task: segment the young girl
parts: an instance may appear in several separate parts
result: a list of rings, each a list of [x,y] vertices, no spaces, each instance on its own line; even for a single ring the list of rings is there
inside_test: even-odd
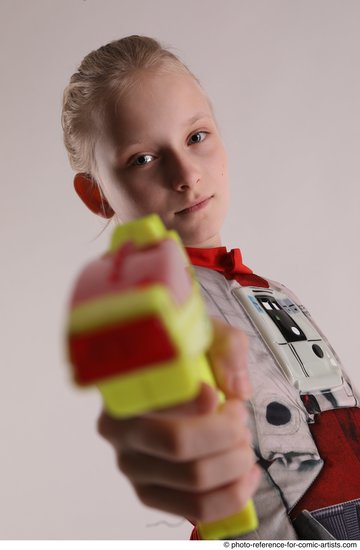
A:
[[[314,538],[360,538],[359,400],[342,370],[339,360],[297,299],[283,286],[259,277],[243,264],[239,248],[228,252],[221,244],[220,231],[226,212],[229,198],[226,156],[210,102],[197,80],[182,62],[153,39],[131,35],[102,47],[86,56],[65,91],[62,118],[65,143],[72,167],[77,173],[74,179],[75,190],[88,208],[98,215],[123,223],[150,213],[157,213],[169,229],[175,229],[181,237],[196,271],[210,315],[214,318],[215,338],[209,354],[216,379],[228,398],[224,406],[218,410],[216,392],[204,384],[196,400],[185,405],[127,420],[116,420],[103,413],[99,420],[99,431],[116,450],[120,470],[128,477],[141,501],[150,506],[187,517],[193,523],[210,521],[235,513],[253,496],[259,520],[258,530],[241,538],[279,539]],[[304,350],[320,359],[330,361],[329,387],[319,387],[322,374],[294,382],[293,373],[284,373],[256,328],[256,314],[251,322],[244,306],[244,295],[255,287],[282,334],[291,329],[295,334],[283,340],[299,364]],[[299,325],[286,327],[291,311],[309,325],[318,344],[310,344]],[[244,401],[251,396],[245,358],[248,339],[248,367],[253,393],[245,412]],[[301,528],[304,523],[314,529],[308,534]],[[258,465],[254,464],[250,443],[251,439]],[[300,515],[304,508],[313,512],[308,516]],[[310,347],[295,347],[305,341]]]

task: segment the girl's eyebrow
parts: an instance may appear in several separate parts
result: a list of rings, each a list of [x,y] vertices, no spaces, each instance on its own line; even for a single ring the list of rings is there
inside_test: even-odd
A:
[[[185,122],[185,125],[191,125],[204,118],[209,118],[210,114],[205,112],[202,112],[198,113],[193,116]]]
[[[138,139],[133,139],[129,138],[129,139],[125,141],[118,144],[117,149],[120,151],[125,151],[129,148],[136,145],[137,146],[141,146],[143,145],[143,141]],[[146,135],[145,138],[145,139],[149,139]]]
[[[122,154],[126,153],[126,149],[127,149],[133,146],[142,146],[144,141],[136,139],[132,139],[130,138],[121,144],[118,148],[119,152]],[[199,112],[194,115],[188,119],[184,122],[184,127],[193,125],[194,124],[200,120],[205,118],[209,118],[211,116],[209,113],[205,112]],[[145,139],[149,139],[148,136],[145,136]]]

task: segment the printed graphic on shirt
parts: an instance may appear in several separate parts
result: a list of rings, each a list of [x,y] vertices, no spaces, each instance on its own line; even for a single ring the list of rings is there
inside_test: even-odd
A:
[[[343,382],[340,367],[331,350],[309,320],[291,300],[281,292],[273,290],[254,287],[243,287],[233,290],[234,296],[239,300],[257,329],[287,378],[301,393],[328,392],[341,386]]]

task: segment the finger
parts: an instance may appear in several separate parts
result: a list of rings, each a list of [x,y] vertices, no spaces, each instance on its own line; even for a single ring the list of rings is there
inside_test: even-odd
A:
[[[124,433],[127,428],[126,424],[124,420],[115,418],[111,416],[103,409],[97,421],[97,431],[101,437],[102,437],[109,443],[118,451],[122,448],[123,438]]]
[[[244,442],[236,447],[224,452],[195,461],[181,462],[174,462],[133,451],[120,453],[118,459],[119,468],[130,480],[134,484],[142,485],[146,484],[157,485],[185,491],[196,491],[200,492],[212,490],[221,486],[234,482],[249,472],[255,462],[255,456],[249,445],[249,435],[244,431]]]
[[[228,400],[217,411],[204,415],[164,417],[160,416],[156,417],[145,416],[123,421],[121,432],[123,443],[126,448],[140,451],[164,458],[176,461],[186,461],[217,453],[234,446],[242,441],[243,433],[246,428],[247,413],[244,405],[237,400]]]
[[[135,485],[134,487],[139,498],[145,505],[169,512],[177,515],[184,516],[194,523],[201,522],[208,522],[223,518],[238,512],[243,509],[248,500],[252,497],[259,483],[261,472],[258,466],[254,465],[250,472],[240,480],[234,483],[229,484],[213,491],[207,491],[200,493],[181,491],[154,485]]]
[[[219,398],[217,390],[206,384],[202,383],[198,394],[195,399],[177,406],[166,408],[156,411],[150,412],[145,415],[138,416],[137,419],[146,418],[151,418],[155,419],[159,417],[163,419],[181,415],[188,416],[199,414],[205,414],[215,410],[217,407]],[[97,429],[98,433],[112,444],[119,443],[119,439],[123,436],[125,430],[137,424],[130,421],[135,419],[135,417],[132,419],[116,418],[110,415],[104,409],[100,415],[97,422]]]
[[[248,342],[247,337],[242,331],[213,318],[214,332],[213,342],[208,352],[208,355],[217,384],[227,397],[235,397],[246,400],[250,398],[252,394],[252,389],[248,373],[247,364],[247,360]]]

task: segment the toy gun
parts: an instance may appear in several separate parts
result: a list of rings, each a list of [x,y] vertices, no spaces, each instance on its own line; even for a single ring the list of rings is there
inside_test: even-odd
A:
[[[157,215],[150,216],[119,226],[114,230],[109,250],[105,255],[87,265],[78,277],[71,300],[67,331],[67,350],[75,381],[80,386],[95,384],[101,392],[107,412],[114,417],[127,417],[179,404],[194,399],[203,381],[215,386],[213,375],[205,355],[212,338],[212,328],[191,266],[177,233],[166,229]],[[250,500],[242,511],[232,516],[197,526],[202,539],[216,539],[227,538],[252,531],[257,527],[257,518],[253,504]]]

